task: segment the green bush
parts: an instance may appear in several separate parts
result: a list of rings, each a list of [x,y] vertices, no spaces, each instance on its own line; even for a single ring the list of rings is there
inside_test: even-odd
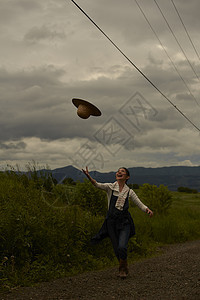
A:
[[[0,266],[1,278],[0,282],[3,286],[11,287],[17,285],[27,285],[32,282],[44,280],[85,271],[94,268],[99,268],[109,264],[113,258],[111,245],[109,244],[109,240],[95,248],[90,244],[90,239],[99,229],[103,221],[103,217],[94,217],[95,204],[98,212],[103,214],[102,210],[105,204],[105,194],[92,193],[92,199],[95,203],[91,210],[76,203],[75,191],[75,187],[66,194],[63,190],[69,187],[58,185],[54,186],[51,192],[44,190],[43,185],[36,185],[37,180],[30,178],[27,182],[25,177],[17,174],[8,172],[0,175],[0,204],[1,208],[0,213]],[[80,185],[77,190],[82,196],[82,185]],[[71,196],[72,202],[67,202]],[[106,248],[101,248],[106,245]]]
[[[105,216],[106,215],[107,207],[107,199],[106,194],[103,190],[98,189],[91,184],[89,180],[85,179],[83,183],[77,182],[75,192],[75,204],[79,205],[81,207],[85,210],[90,212],[94,215],[101,215]]]
[[[195,194],[199,192],[195,189],[193,189],[186,187],[178,187],[177,191],[180,192],[191,193]]]
[[[137,189],[141,188],[140,187],[139,184],[135,184],[137,183],[133,184],[128,184],[129,187],[134,190]]]
[[[69,178],[65,178],[62,182],[63,184],[68,185],[76,185],[76,181],[75,183],[74,180],[72,178],[68,177]]]
[[[171,206],[172,202],[172,197],[171,193],[166,186],[162,185],[161,185],[158,187],[154,185],[147,184],[143,184],[141,188],[140,187],[141,194],[141,198],[144,203],[151,209],[155,212],[153,213],[164,215],[162,214],[167,214]]]

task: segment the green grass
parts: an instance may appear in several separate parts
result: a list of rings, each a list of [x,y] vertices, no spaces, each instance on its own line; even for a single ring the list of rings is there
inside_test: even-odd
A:
[[[132,207],[130,210],[134,220],[136,228],[136,235],[133,239],[129,241],[130,247],[132,252],[130,253],[131,259],[140,257],[140,258],[151,255],[155,253],[156,247],[161,245],[178,243],[196,239],[200,239],[200,193],[196,194],[188,194],[175,192],[171,192],[172,196],[172,205],[167,215],[154,215],[153,218],[150,218],[142,212],[136,207]]]
[[[180,207],[196,209],[199,211],[200,211],[200,193],[194,194],[182,193],[176,192],[172,192],[173,199],[173,203],[172,208],[176,208],[178,209]]]
[[[13,174],[9,175],[0,174],[0,203],[1,207],[0,214],[0,289],[9,289],[14,286],[25,285],[31,285],[38,282],[98,269],[106,268],[117,264],[110,241],[106,239],[96,246],[90,244],[91,237],[101,228],[105,215],[106,207],[105,195],[88,183],[80,183],[75,186],[55,186],[49,191],[43,191],[43,185],[37,179],[28,181]],[[167,214],[161,215],[157,212],[152,219],[136,207],[130,205],[130,211],[133,217],[136,228],[136,235],[129,242],[129,257],[130,261],[143,258],[154,254],[156,249],[160,245],[183,242],[200,238],[200,194],[191,194],[172,192],[172,204]],[[142,199],[141,191],[137,189],[137,194]],[[101,206],[100,212],[96,213]]]

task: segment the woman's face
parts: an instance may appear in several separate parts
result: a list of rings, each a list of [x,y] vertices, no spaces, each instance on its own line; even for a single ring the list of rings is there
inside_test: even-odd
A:
[[[129,179],[129,176],[127,174],[125,169],[121,168],[116,172],[116,180],[118,180],[125,181]]]

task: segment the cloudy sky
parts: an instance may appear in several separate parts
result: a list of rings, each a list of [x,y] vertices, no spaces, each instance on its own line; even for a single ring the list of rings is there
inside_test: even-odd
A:
[[[200,20],[199,16],[200,4],[199,0],[136,0],[77,0],[77,4],[87,13],[126,55],[154,84],[167,98],[163,97],[105,37],[70,0],[1,0],[0,5],[0,123],[0,152],[1,170],[8,165],[19,166],[21,170],[30,162],[35,161],[38,166],[48,166],[52,169],[69,165],[81,168],[86,165],[99,171],[111,171],[121,166],[132,167],[136,166],[155,167],[178,165],[197,166],[200,160],[200,117],[200,89],[199,85],[200,71],[200,40],[199,36]],[[93,103],[103,112],[101,117],[91,117],[85,120],[78,117],[71,98],[81,98]],[[179,112],[177,108],[193,123],[198,127],[196,128]]]

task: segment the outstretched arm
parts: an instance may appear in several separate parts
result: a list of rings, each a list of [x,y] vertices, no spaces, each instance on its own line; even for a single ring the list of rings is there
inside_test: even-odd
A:
[[[153,212],[145,205],[143,203],[138,197],[135,192],[131,189],[130,188],[130,192],[129,195],[132,200],[141,210],[145,212],[151,217],[153,216]]]
[[[96,182],[90,175],[88,169],[87,165],[86,168],[86,170],[82,169],[83,172],[87,177],[94,186]]]

